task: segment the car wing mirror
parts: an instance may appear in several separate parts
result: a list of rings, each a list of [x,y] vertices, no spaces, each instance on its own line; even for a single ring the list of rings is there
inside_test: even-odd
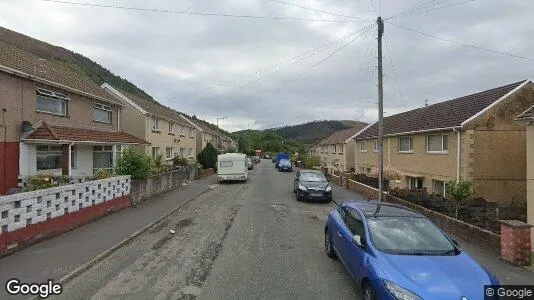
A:
[[[361,247],[362,245],[362,239],[360,235],[353,235],[352,237],[352,241],[357,245]]]

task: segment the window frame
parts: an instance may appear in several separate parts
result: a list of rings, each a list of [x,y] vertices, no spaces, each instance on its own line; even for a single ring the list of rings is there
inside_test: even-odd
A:
[[[168,124],[168,133],[170,134],[174,134],[173,124],[174,126],[173,122],[169,121]]]
[[[74,145],[73,145],[69,147],[71,147],[71,155],[70,159],[71,169],[76,169],[77,167],[77,147]]]
[[[195,128],[191,128],[190,126],[189,131],[189,136],[190,138],[194,138],[195,136]]]
[[[150,118],[152,119],[152,125],[151,123],[152,131],[155,132],[160,132],[159,127],[159,119],[154,117]]]
[[[427,153],[432,154],[448,154],[448,135],[446,134],[430,134],[426,136]],[[430,137],[441,137],[441,150],[431,150],[429,149],[430,143]],[[446,139],[447,140],[445,144],[444,139]]]
[[[108,124],[112,124],[113,117],[112,116],[113,111],[111,106],[109,105],[104,104],[95,102],[94,104],[93,102],[93,122],[103,123]],[[108,112],[109,120],[110,121],[106,121],[96,120],[95,117],[95,110],[99,110]]]
[[[368,141],[366,140],[361,140],[360,143],[360,152],[367,152],[368,150]]]
[[[114,165],[116,161],[116,159],[113,154],[114,154],[114,150],[113,152],[114,146],[112,145],[96,145],[98,146],[93,146],[93,174],[100,169],[102,169],[110,171],[112,170]],[[95,168],[94,161],[94,154],[97,153],[111,153],[111,166],[108,168]],[[101,148],[97,150],[97,147]],[[111,149],[107,148],[110,147],[111,147]]]
[[[153,147],[151,148],[152,156],[155,160],[159,154],[159,151],[160,147]]]
[[[165,158],[168,159],[173,159],[173,147],[166,147],[165,150]],[[169,151],[168,151],[170,148],[170,154],[169,156]]]
[[[375,139],[374,142],[374,147],[373,151],[376,152],[378,152],[378,139]]]
[[[398,137],[398,152],[401,153],[412,153],[414,152],[413,137],[411,136],[400,136],[402,137]],[[401,145],[401,140],[403,140],[404,139],[408,139],[409,141],[409,150],[402,150]]]
[[[193,154],[193,148],[188,148],[189,156],[190,158],[194,157]]]
[[[67,117],[68,115],[68,102],[70,99],[68,96],[61,93],[51,91],[47,89],[41,88],[36,88],[36,107],[35,111],[41,113],[51,114],[53,115]],[[63,103],[63,107],[64,113],[60,113],[38,109],[37,106],[37,102],[39,101],[40,97],[41,97],[47,100],[51,100],[58,101],[62,103]]]
[[[436,186],[438,182],[442,183],[443,187],[443,193],[440,195],[445,198],[446,198],[446,188],[447,182],[445,181],[440,180],[432,179],[432,191],[435,195],[436,193]]]
[[[41,171],[60,170],[62,169],[61,162],[62,156],[62,152],[61,145],[38,144],[37,146],[36,144],[36,168],[37,172]],[[55,168],[39,169],[39,164],[37,163],[39,155],[40,154],[44,154],[42,153],[50,155],[59,156],[59,163],[57,168]],[[44,147],[42,146],[47,146],[47,150],[38,150],[39,146]],[[58,146],[60,150],[52,150],[52,146]]]
[[[410,189],[423,189],[424,187],[424,181],[423,179],[419,177],[415,177],[407,176],[407,187]],[[419,180],[421,184],[420,187],[418,186]],[[412,185],[412,182],[416,184]]]

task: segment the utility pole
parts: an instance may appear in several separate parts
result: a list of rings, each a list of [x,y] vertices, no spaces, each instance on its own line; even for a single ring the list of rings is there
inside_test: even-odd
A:
[[[382,202],[383,198],[383,172],[384,168],[383,153],[383,77],[382,54],[382,39],[384,31],[384,24],[382,18],[378,16],[377,20],[378,28],[378,111],[379,109],[378,115],[379,119],[378,138],[379,164],[379,172],[378,176],[379,184],[379,202]]]
[[[228,117],[223,117],[221,118],[217,118],[216,122],[217,124],[217,154],[221,153],[220,152],[220,142],[219,125],[219,120],[222,120],[227,118]]]
[[[251,150],[250,145],[250,124],[248,124],[248,128],[247,132],[248,136],[248,153],[252,152],[249,150]]]

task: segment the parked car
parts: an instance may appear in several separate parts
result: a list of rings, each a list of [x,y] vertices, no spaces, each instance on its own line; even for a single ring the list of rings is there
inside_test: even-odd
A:
[[[252,170],[254,165],[251,158],[249,157],[246,158],[247,166],[248,170]]]
[[[321,171],[313,170],[299,170],[296,174],[294,181],[294,192],[295,192],[297,201],[305,200],[315,200],[332,201],[332,188],[329,183],[327,179]]]
[[[218,155],[217,162],[218,167],[217,171],[218,181],[229,181],[233,180],[242,181],[246,181],[248,176],[247,165],[247,159],[245,154],[239,153],[230,153]]]
[[[330,257],[338,257],[357,284],[362,289],[363,299],[371,300],[376,299],[484,299],[483,291],[484,285],[500,285],[499,279],[485,269],[461,249],[457,241],[443,232],[429,220],[417,212],[402,206],[368,201],[370,202],[344,202],[336,209],[330,212],[324,231],[325,237],[325,252]]]
[[[292,166],[291,161],[283,159],[285,160],[280,160],[279,165],[279,166],[278,170],[281,171],[292,172]]]
[[[252,158],[254,164],[260,163],[260,157],[258,156],[254,156],[253,159]]]
[[[280,160],[284,159],[289,160],[290,158],[290,153],[286,152],[280,152],[276,155],[275,168],[278,168]]]

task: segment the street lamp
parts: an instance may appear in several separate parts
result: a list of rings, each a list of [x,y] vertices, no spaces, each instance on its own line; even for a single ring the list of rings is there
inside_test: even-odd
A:
[[[220,144],[219,127],[219,120],[222,120],[227,118],[229,117],[224,117],[220,118],[217,118],[216,122],[217,124],[217,150],[219,154],[220,148]]]

